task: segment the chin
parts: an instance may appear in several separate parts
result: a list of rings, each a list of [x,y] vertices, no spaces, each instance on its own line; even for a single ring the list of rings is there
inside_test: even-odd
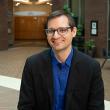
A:
[[[64,48],[60,47],[53,47],[53,50],[57,52],[64,50]]]

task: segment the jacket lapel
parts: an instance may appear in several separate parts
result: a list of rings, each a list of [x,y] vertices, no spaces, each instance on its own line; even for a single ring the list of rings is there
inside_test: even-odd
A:
[[[43,70],[44,72],[43,71],[44,74],[43,75],[48,89],[48,93],[50,102],[51,109],[52,107],[53,103],[52,105],[53,101],[53,80],[52,67],[50,53],[50,51],[48,51],[48,52],[45,56],[45,63],[44,61],[45,69]]]
[[[66,97],[65,102],[65,110],[68,110],[69,105],[73,99],[72,100],[72,95],[75,88],[76,88],[78,76],[78,65],[79,59],[77,54],[77,50],[75,50],[74,53],[71,66],[70,71],[68,78],[67,86],[66,95],[65,99]]]

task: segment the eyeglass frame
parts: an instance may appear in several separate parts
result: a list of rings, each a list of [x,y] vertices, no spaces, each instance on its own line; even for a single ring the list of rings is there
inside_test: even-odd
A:
[[[64,35],[69,31],[67,30],[72,28],[72,26],[67,26],[69,27],[60,27],[56,29],[51,29],[53,28],[47,29],[45,29],[46,35],[50,37],[51,35],[51,37],[54,36],[55,32],[57,31],[58,34],[62,36],[63,35]],[[60,33],[60,29],[65,29],[65,33],[63,34]],[[49,30],[53,32],[53,34],[52,32],[50,36],[47,31],[49,31]]]

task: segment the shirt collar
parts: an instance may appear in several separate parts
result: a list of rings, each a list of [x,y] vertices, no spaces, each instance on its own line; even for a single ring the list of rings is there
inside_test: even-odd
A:
[[[73,48],[72,48],[70,53],[65,62],[65,63],[70,67],[73,55]]]
[[[72,58],[73,57],[73,53],[74,51],[73,50],[75,49],[72,48],[70,53],[65,62],[63,65],[65,65],[65,64],[70,67]],[[58,64],[59,62],[56,58],[53,51],[52,50],[51,48],[51,52],[52,62],[53,60],[54,64]]]

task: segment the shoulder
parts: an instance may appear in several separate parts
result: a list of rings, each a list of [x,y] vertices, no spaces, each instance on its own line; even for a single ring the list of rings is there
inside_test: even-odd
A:
[[[101,72],[100,63],[98,61],[91,57],[87,55],[86,54],[76,50],[75,54],[73,58],[73,61],[72,62],[74,66],[77,70],[78,72],[82,74],[83,72],[83,75],[88,76],[90,78],[94,77],[101,76]]]
[[[89,56],[88,55],[77,50],[75,50],[74,57],[73,59],[77,61],[75,62],[81,63],[79,64],[86,65],[88,67],[89,66],[93,67],[94,66],[100,66],[99,62],[95,59]]]
[[[39,63],[44,61],[50,59],[50,49],[47,49],[39,53],[35,54],[31,56],[26,59],[26,62],[28,62],[32,64],[33,63]]]

